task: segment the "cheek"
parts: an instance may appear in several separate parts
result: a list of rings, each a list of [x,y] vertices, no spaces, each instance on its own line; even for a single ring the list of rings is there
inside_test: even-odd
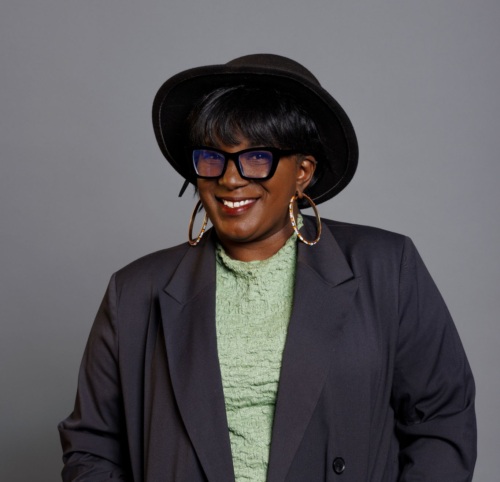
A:
[[[273,194],[271,196],[276,203],[282,204],[286,203],[287,205],[290,201],[290,200],[297,190],[297,185],[294,178],[291,176],[287,176],[283,178],[276,178],[275,182],[270,190]]]
[[[217,206],[218,202],[215,198],[214,194],[214,190],[213,181],[200,179],[197,183],[198,194],[199,198],[202,203],[204,211],[208,216],[212,224],[217,224],[218,222]]]
[[[281,161],[282,163],[278,168],[275,175],[271,180],[273,183],[273,188],[280,191],[280,197],[288,197],[289,200],[296,192],[298,185],[298,165],[295,159],[288,159]]]
[[[205,206],[213,196],[210,195],[213,190],[210,185],[211,181],[200,179],[197,182],[197,192],[200,199]]]

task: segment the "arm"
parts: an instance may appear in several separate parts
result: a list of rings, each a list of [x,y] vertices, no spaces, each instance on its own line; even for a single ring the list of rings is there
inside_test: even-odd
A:
[[[393,388],[392,401],[396,416],[396,431],[400,444],[400,482],[422,481],[451,482],[471,481],[476,457],[476,427],[474,407],[474,381],[456,329],[442,298],[411,241],[407,239],[402,261],[400,277],[399,332]]]
[[[63,451],[64,468],[62,474],[63,482],[95,481],[116,480],[127,480],[127,453],[124,416],[117,356],[116,294],[113,276],[98,312],[87,343],[79,374],[77,397],[73,413],[65,420],[58,425]]]

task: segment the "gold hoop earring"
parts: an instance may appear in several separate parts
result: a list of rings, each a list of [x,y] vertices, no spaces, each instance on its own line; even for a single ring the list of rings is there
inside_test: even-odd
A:
[[[206,212],[205,214],[202,226],[200,231],[197,237],[194,240],[192,236],[192,231],[195,219],[197,214],[202,206],[201,200],[199,200],[196,205],[190,219],[188,237],[188,242],[191,246],[195,246],[199,243],[203,236],[206,230],[206,227],[208,223],[208,216]]]
[[[294,203],[299,197],[297,192],[291,199],[289,205],[289,215],[292,226],[298,238],[304,243],[309,246],[313,246],[320,240],[321,232],[321,219],[319,213],[315,204],[310,197],[303,193],[302,195],[309,203],[315,214],[317,225],[317,237],[312,241],[306,240],[299,231],[297,225],[294,215]]]

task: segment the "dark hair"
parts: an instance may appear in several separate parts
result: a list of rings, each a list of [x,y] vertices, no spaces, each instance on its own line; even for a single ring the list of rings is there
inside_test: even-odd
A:
[[[264,86],[257,87],[244,85],[233,87],[225,87],[212,91],[193,109],[188,119],[191,145],[211,145],[215,147],[221,144],[232,146],[239,144],[244,139],[256,145],[295,150],[300,153],[314,155],[318,163],[312,185],[325,164],[321,162],[324,156],[322,144],[315,123],[304,108],[289,94]]]

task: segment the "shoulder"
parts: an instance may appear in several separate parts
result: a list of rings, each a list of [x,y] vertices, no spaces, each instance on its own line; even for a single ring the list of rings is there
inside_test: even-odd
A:
[[[393,251],[400,251],[411,242],[407,236],[376,227],[361,225],[326,219],[323,219],[323,223],[328,229],[344,253],[352,252],[353,250],[361,252],[366,251],[372,254],[381,253],[387,253]]]
[[[389,243],[400,242],[406,238],[404,235],[376,227],[356,224],[336,220],[322,219],[323,224],[327,226],[330,232],[334,235],[336,239],[354,242],[367,241],[374,242]]]
[[[412,242],[407,236],[379,228],[369,226],[353,224],[334,220],[323,219],[323,227],[325,238],[331,236],[355,274],[365,276],[369,273],[373,275],[377,273],[387,275],[391,272],[395,275],[399,272],[407,257],[416,251]]]
[[[164,286],[172,276],[181,261],[191,247],[186,242],[179,245],[166,249],[151,253],[133,261],[116,272],[114,275],[115,282],[118,290],[123,289],[133,289],[142,290],[153,285],[159,285]]]

